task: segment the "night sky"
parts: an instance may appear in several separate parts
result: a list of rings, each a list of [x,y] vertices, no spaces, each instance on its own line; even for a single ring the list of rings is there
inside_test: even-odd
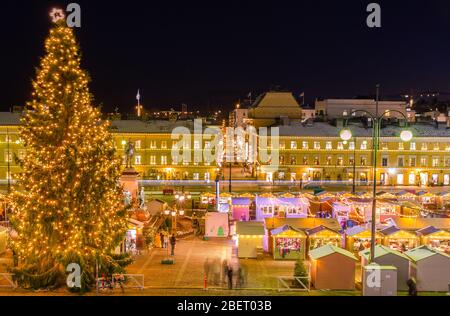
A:
[[[92,78],[91,88],[96,104],[103,104],[105,111],[113,110],[117,106],[123,112],[129,111],[134,104],[137,88],[141,88],[142,100],[146,108],[179,109],[181,103],[186,103],[192,109],[210,109],[231,107],[239,98],[245,98],[250,91],[255,95],[276,86],[293,91],[297,95],[304,91],[308,102],[312,103],[315,97],[345,97],[372,94],[376,83],[381,83],[384,97],[405,92],[428,90],[450,91],[450,0],[426,0],[364,1],[360,0],[266,1],[104,1],[78,1],[82,10],[82,28],[75,30],[83,52],[83,67],[88,70]],[[51,25],[48,13],[53,6],[65,7],[70,2],[2,0],[2,16],[0,20],[1,51],[0,68],[0,105],[2,110],[7,110],[13,105],[24,105],[31,92],[31,81],[43,50],[44,40]],[[366,5],[372,1],[382,5],[382,29],[369,29],[366,25]]]

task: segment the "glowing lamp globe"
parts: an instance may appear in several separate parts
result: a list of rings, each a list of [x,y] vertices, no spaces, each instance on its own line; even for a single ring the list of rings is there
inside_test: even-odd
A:
[[[169,215],[170,213],[170,211],[169,210],[165,210],[164,213],[165,215]]]
[[[412,132],[408,130],[404,130],[406,131],[402,131],[400,135],[401,140],[405,142],[408,142],[412,140],[413,136]]]
[[[184,210],[180,210],[179,213],[180,216],[184,216],[185,211]]]
[[[187,199],[191,199],[192,197],[193,196],[189,195],[188,194]]]
[[[345,141],[349,141],[352,137],[352,132],[350,130],[346,129],[345,129],[341,131],[340,134],[341,139]]]
[[[176,216],[176,212],[174,211],[172,211],[171,214],[174,218]]]

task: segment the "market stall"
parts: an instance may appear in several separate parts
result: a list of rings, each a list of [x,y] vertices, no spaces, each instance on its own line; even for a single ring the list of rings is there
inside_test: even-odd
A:
[[[355,272],[357,259],[351,252],[333,245],[326,245],[310,251],[309,256],[311,259],[311,282],[315,289],[319,290],[323,289],[332,290],[355,290]]]
[[[238,258],[257,258],[258,252],[263,249],[263,238],[265,234],[264,223],[260,222],[237,222],[237,226],[236,231],[237,235],[236,244],[238,251]]]
[[[229,235],[229,217],[228,213],[211,212],[207,212],[205,216],[205,237],[212,237],[227,238]]]
[[[144,223],[138,220],[132,218],[128,218],[128,228],[125,235],[125,238],[122,244],[121,251],[122,252],[135,254],[139,250],[143,249],[144,245],[144,241],[142,231],[143,231]]]
[[[263,220],[266,218],[276,217],[283,218],[306,218],[308,215],[309,201],[305,198],[301,197],[289,196],[280,196],[278,197],[271,194],[258,195],[255,199],[256,207],[256,220]]]
[[[232,199],[232,195],[228,193],[221,193],[219,197],[219,201],[218,210],[220,213],[230,213],[231,211]]]
[[[371,198],[351,198],[347,200],[350,206],[351,204],[351,212],[349,213],[349,217],[361,223],[366,223],[371,221],[372,217],[372,208],[373,202]],[[385,199],[377,199],[376,219],[377,223],[381,223],[385,222],[390,218],[397,218],[400,214],[400,205],[393,200]]]
[[[335,201],[336,202],[332,202],[332,217],[337,219],[343,229],[347,228],[347,224],[350,219],[351,205],[348,204],[343,202]]]
[[[418,246],[419,242],[419,238],[415,233],[397,228],[396,226],[391,226],[380,231],[380,233],[383,237],[383,244],[388,247],[397,251],[404,252],[414,248]]]
[[[321,225],[321,226],[305,230],[308,237],[307,242],[308,240],[308,249],[311,250],[321,247],[325,245],[333,245],[338,247],[342,247],[342,235],[337,231]]]
[[[272,241],[270,250],[275,260],[296,260],[300,258],[305,259],[306,238],[306,234],[301,230],[286,225],[281,227],[274,229],[270,231],[270,238]]]
[[[419,230],[418,229],[417,234],[420,238],[420,244],[427,246],[432,249],[446,253],[450,253],[450,232],[443,230],[437,228],[433,226],[429,226]]]
[[[375,248],[375,254],[373,262],[381,266],[393,266],[397,268],[397,286],[398,290],[403,291],[408,290],[407,282],[410,278],[409,276],[410,258],[404,254],[382,245],[377,245]],[[369,264],[370,258],[370,248],[360,252],[361,260],[361,266],[365,266]]]
[[[359,252],[370,248],[371,244],[371,227],[368,225],[361,225],[350,228],[345,231],[345,248],[349,251],[353,252],[355,254],[359,254]],[[380,233],[376,231],[376,243],[377,245],[382,243],[382,237]]]
[[[232,204],[232,218],[237,221],[246,221],[250,220],[250,208],[251,202],[250,198],[243,198],[240,197],[236,198],[232,198],[231,202]]]
[[[396,199],[407,200],[415,201],[417,196],[413,193],[408,191],[403,190],[395,194],[395,196],[398,198]]]
[[[426,246],[421,246],[405,253],[413,262],[410,267],[410,276],[415,278],[417,282],[417,290],[420,291],[447,292],[450,281],[450,256],[441,252],[432,249]]]

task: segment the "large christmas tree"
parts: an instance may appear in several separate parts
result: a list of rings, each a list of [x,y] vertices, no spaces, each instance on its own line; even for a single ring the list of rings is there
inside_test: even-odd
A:
[[[12,193],[13,215],[11,221],[19,236],[11,243],[18,263],[14,270],[17,280],[22,287],[39,288],[57,287],[66,284],[66,265],[77,262],[81,267],[82,287],[87,290],[94,283],[97,264],[104,271],[110,271],[124,262],[112,254],[124,236],[127,223],[121,188],[117,185],[120,174],[120,161],[116,155],[113,139],[108,130],[108,122],[102,120],[100,111],[92,106],[92,97],[88,88],[89,76],[80,67],[80,52],[72,29],[67,27],[63,19],[55,23],[45,43],[46,55],[42,59],[34,81],[32,97],[23,114],[20,136],[26,151],[25,157],[19,161],[23,171],[19,176],[20,187]]]

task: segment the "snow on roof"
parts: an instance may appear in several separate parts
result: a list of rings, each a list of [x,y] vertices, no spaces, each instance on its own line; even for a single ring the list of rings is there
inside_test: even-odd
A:
[[[386,255],[391,254],[401,257],[407,260],[410,260],[410,258],[404,254],[398,251],[396,251],[388,247],[381,245],[376,245],[375,248],[375,258],[378,258]],[[369,260],[370,256],[370,249],[366,249],[360,252],[359,251],[359,255],[363,257],[368,260]]]
[[[442,252],[432,249],[427,246],[422,246],[415,248],[404,253],[406,255],[416,262],[430,257],[436,255],[441,255],[446,257],[450,259],[450,256]]]
[[[336,253],[346,256],[356,261],[358,260],[354,255],[354,254],[346,250],[341,248],[334,245],[325,245],[321,247],[311,250],[309,254],[312,259],[316,260],[330,255]]]

